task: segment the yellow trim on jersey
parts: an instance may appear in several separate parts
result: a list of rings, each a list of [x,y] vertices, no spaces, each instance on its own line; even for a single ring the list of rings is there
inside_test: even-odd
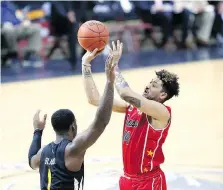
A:
[[[52,178],[50,168],[48,168],[48,183],[47,190],[50,190],[51,188],[51,180]]]

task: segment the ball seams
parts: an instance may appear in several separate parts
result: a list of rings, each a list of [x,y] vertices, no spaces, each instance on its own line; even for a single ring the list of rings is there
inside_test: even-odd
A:
[[[86,47],[88,49],[96,43],[100,42],[104,42],[102,43],[106,44],[106,42],[102,40],[99,40],[95,42]]]
[[[98,31],[93,30],[89,27],[88,26],[87,24],[83,24],[82,26],[89,29],[90,30],[95,33],[99,33],[99,34],[104,32],[105,31],[105,27],[106,26],[102,25],[103,26],[103,30],[101,31],[99,31],[98,23],[94,23],[97,25]]]
[[[78,38],[82,39],[86,38],[91,39],[92,38],[92,39],[97,37],[87,37],[83,36],[84,37],[78,36]],[[105,36],[100,36],[100,38],[110,37],[109,36],[109,35]]]
[[[96,23],[98,30],[99,34],[98,32],[99,36],[99,40],[100,38],[100,34],[98,24]]]

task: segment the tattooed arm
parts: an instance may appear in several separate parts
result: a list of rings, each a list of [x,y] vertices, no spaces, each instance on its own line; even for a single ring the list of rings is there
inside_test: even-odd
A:
[[[112,111],[112,108],[114,96],[114,82],[115,78],[114,73],[114,66],[112,66],[112,56],[111,56],[107,59],[106,66],[106,70],[107,80],[103,96],[100,102],[94,119],[92,123],[88,128],[88,129],[81,133],[75,138],[67,149],[69,157],[70,156],[76,156],[83,155],[83,154],[88,148],[94,144],[103,132],[108,124],[110,120]]]
[[[84,81],[84,87],[87,98],[89,103],[93,105],[98,106],[99,104],[100,99],[100,95],[98,90],[93,79],[91,71],[91,65],[88,63],[83,63],[82,61],[82,74]]]
[[[168,121],[168,120],[170,116],[168,111],[164,105],[160,103],[155,101],[146,99],[146,98],[141,95],[138,94],[133,91],[132,91],[127,82],[126,82],[119,69],[118,66],[116,66],[115,71],[116,80],[115,81],[115,86],[117,91],[121,98],[127,102],[135,107],[136,107],[141,111],[145,113],[153,118],[157,119],[157,120],[165,122]]]
[[[83,61],[82,59],[82,76],[83,76],[85,92],[89,103],[95,106],[99,106],[99,104],[101,97],[93,79],[91,71],[91,65],[88,60],[87,62],[85,58]],[[126,101],[114,99],[113,104],[112,110],[116,112],[123,113],[125,113],[127,105]]]
[[[94,144],[103,132],[108,124],[111,116],[113,100],[114,96],[114,84],[111,82],[107,82],[104,92],[104,94],[97,110],[96,115],[93,122],[92,123],[86,130],[78,135],[77,136],[72,142],[69,147],[67,151],[69,152],[69,156],[75,156],[82,155],[88,148]]]

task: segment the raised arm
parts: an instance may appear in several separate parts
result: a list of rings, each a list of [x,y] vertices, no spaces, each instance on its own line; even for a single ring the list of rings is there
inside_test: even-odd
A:
[[[96,57],[97,49],[92,52],[93,53],[88,52],[83,56],[82,61],[82,74],[84,83],[84,87],[85,91],[88,101],[91,105],[98,106],[99,106],[99,104],[101,97],[93,79],[91,70],[91,66],[90,62]],[[125,101],[121,100],[118,100],[114,99],[113,104],[112,110],[116,112],[125,113],[127,105]]]
[[[89,147],[93,145],[103,132],[105,128],[108,124],[110,120],[112,109],[114,94],[114,78],[115,80],[114,71],[114,66],[111,65],[112,56],[109,56],[106,62],[106,69],[107,79],[106,86],[104,91],[104,95],[102,96],[101,101],[97,110],[94,120],[87,130],[86,130],[78,135],[72,142],[68,148],[69,155],[74,156],[82,155]]]
[[[117,64],[117,66],[115,68],[115,86],[117,91],[121,98],[130,104],[136,107],[141,111],[145,113],[153,118],[163,122],[167,122],[170,116],[170,115],[168,111],[164,105],[158,102],[151,100],[146,99],[146,98],[139,94],[138,94],[131,89],[128,84],[125,80],[120,71]],[[117,44],[117,48],[114,42],[112,42],[113,50],[110,51],[117,52],[116,50],[121,49],[122,49],[122,42],[121,44],[118,40]]]
[[[43,120],[40,120],[39,116],[40,110],[38,110],[34,116],[33,121],[34,131],[32,143],[31,142],[30,148],[28,153],[28,157],[29,165],[32,169],[35,169],[39,167],[41,154],[42,151],[41,146],[41,140],[43,131],[45,127],[47,115],[45,113]]]

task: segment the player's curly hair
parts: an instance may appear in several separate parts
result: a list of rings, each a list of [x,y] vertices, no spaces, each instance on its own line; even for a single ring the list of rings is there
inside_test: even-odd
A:
[[[161,71],[156,72],[157,77],[161,80],[163,84],[162,83],[163,87],[163,91],[167,93],[167,99],[166,97],[165,101],[168,100],[174,96],[178,96],[179,94],[179,84],[178,80],[179,78],[176,74],[172,73],[169,72],[165,70],[161,70]]]

